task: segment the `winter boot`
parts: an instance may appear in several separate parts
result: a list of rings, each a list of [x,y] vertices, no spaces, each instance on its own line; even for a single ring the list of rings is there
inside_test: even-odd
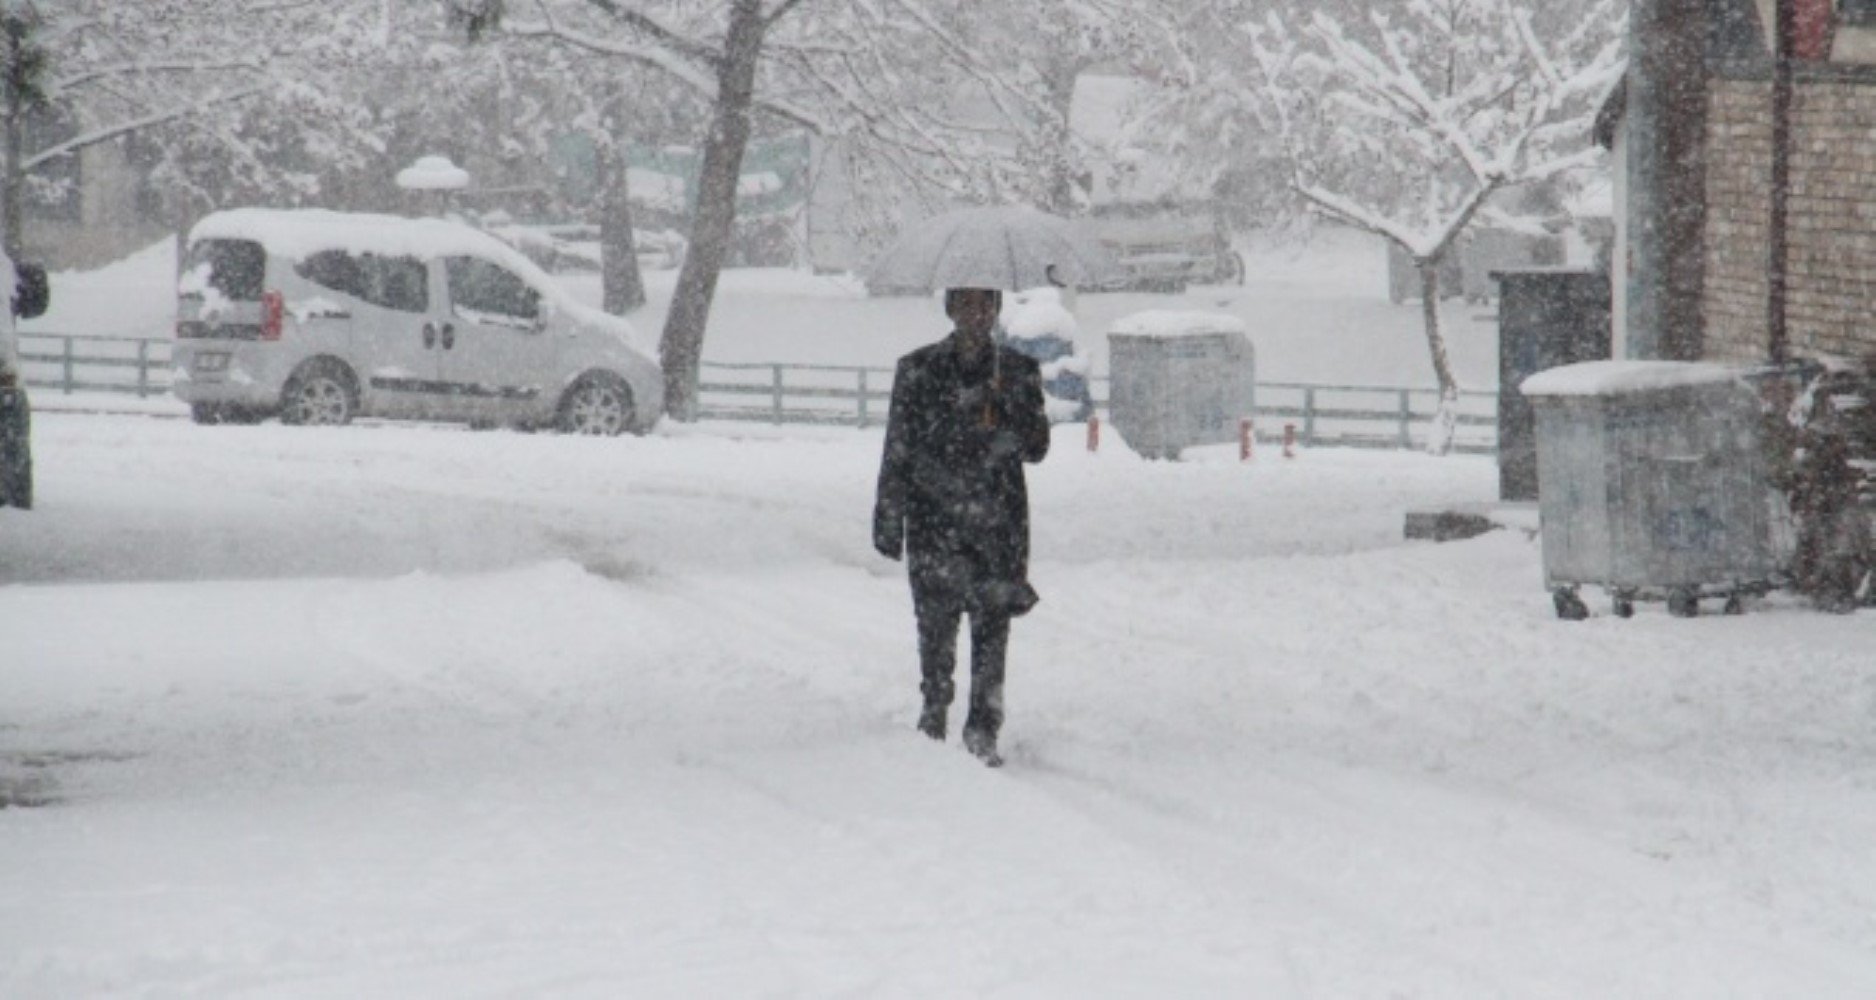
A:
[[[1002,766],[1003,760],[996,749],[996,737],[983,730],[967,728],[963,734],[963,740],[966,750],[976,757],[987,767],[997,768]]]
[[[922,711],[917,724],[918,731],[935,741],[945,741],[947,733],[947,707],[942,704],[927,703]]]

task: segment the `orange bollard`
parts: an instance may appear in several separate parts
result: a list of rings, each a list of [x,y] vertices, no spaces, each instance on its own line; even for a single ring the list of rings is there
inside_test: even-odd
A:
[[[1100,439],[1100,419],[1098,414],[1091,414],[1087,422],[1087,451],[1092,452],[1098,452]]]
[[[1251,461],[1253,457],[1254,439],[1254,432],[1253,421],[1249,418],[1243,418],[1240,422],[1240,461],[1245,462]]]
[[[1286,422],[1284,430],[1283,447],[1283,457],[1287,459],[1295,457],[1294,450],[1296,439],[1295,424]]]

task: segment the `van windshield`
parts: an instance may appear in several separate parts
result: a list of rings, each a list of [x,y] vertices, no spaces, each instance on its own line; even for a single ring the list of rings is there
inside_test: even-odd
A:
[[[183,294],[200,296],[209,288],[225,299],[236,301],[258,301],[262,295],[265,279],[265,251],[259,242],[233,239],[212,239],[199,241],[191,246],[183,277]]]

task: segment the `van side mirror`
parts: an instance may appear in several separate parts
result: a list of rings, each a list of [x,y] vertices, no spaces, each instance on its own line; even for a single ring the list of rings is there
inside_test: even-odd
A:
[[[39,317],[49,308],[50,296],[49,278],[44,266],[36,263],[23,263],[16,266],[16,286],[12,300],[12,311],[15,318],[28,319]]]

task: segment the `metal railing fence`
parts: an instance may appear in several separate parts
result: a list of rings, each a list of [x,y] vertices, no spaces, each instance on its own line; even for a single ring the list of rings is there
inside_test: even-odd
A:
[[[704,362],[700,387],[700,418],[867,428],[884,425],[894,370],[878,367],[777,363]],[[1389,448],[1412,448],[1421,442],[1438,403],[1437,389],[1417,387],[1278,382],[1259,382],[1253,418],[1259,439],[1279,440],[1286,424],[1293,425],[1299,444]],[[21,333],[19,339],[23,374],[28,387],[69,394],[77,392],[125,393],[144,398],[168,394],[170,382],[170,341],[155,338],[78,336],[46,333]],[[1496,391],[1462,391],[1458,411],[1457,447],[1466,452],[1490,452],[1496,449]],[[1108,379],[1099,375],[1090,381],[1097,407],[1105,407]]]

